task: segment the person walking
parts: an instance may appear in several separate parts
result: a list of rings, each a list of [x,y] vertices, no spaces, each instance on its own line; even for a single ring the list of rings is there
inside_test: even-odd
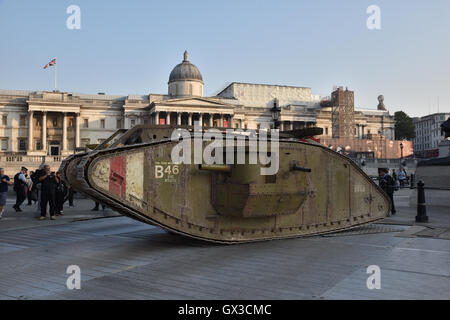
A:
[[[94,208],[90,210],[93,211],[99,211],[99,209],[100,203],[96,201],[95,204]],[[101,204],[103,212],[106,208],[104,204],[102,202]]]
[[[381,172],[380,186],[386,193],[389,197],[391,201],[392,205],[391,209],[391,213],[393,216],[396,212],[393,196],[395,187],[395,182],[393,178],[389,175],[389,170],[384,168]]]
[[[49,205],[50,217],[51,220],[55,220],[55,199],[56,187],[59,182],[59,178],[55,174],[55,173],[50,171],[50,165],[44,165],[44,171],[43,175],[39,179],[41,186],[41,213],[40,220],[45,220],[47,212],[47,204]]]
[[[20,206],[24,201],[26,198],[26,191],[25,191],[28,184],[28,179],[27,181],[26,175],[28,170],[26,167],[22,167],[20,172],[17,173],[14,177],[14,190],[16,193],[16,202],[14,206],[12,207],[17,211],[15,212],[20,212],[22,211],[20,207]]]
[[[56,177],[59,181],[56,183],[55,192],[55,213],[58,217],[58,215],[63,215],[63,206],[65,197],[67,193],[67,189],[63,181],[61,180],[59,172],[56,172]]]
[[[30,177],[29,182],[27,187],[26,192],[28,203],[27,205],[30,206],[33,204],[32,201],[32,190],[34,186],[33,183],[32,178],[31,178],[34,174],[34,172],[32,171],[30,171]]]
[[[1,219],[3,214],[6,203],[8,189],[8,185],[13,185],[13,183],[8,176],[4,174],[4,169],[0,167],[0,219]]]
[[[68,200],[69,206],[70,207],[74,207],[74,195],[76,192],[69,186],[67,186],[68,191],[67,195],[64,200],[64,202]]]
[[[35,172],[33,177],[31,177],[34,183],[34,186],[36,190],[37,197],[37,201],[38,205],[36,210],[36,214],[37,212],[40,216],[41,208],[41,184],[39,180],[40,177],[44,175],[45,175],[44,168],[45,164],[43,162]]]
[[[398,179],[400,184],[400,188],[403,188],[405,184],[406,178],[407,178],[405,170],[403,168],[401,169],[400,170],[398,174]]]

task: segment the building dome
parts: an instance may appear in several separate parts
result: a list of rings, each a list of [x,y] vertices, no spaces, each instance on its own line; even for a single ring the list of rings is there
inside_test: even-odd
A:
[[[185,50],[183,62],[177,65],[171,72],[169,78],[168,86],[168,90],[169,96],[176,98],[182,97],[197,96],[203,96],[203,81],[202,76],[200,72],[196,66],[189,62],[187,50],[186,52]]]
[[[188,54],[186,50],[184,53],[184,58],[183,62],[174,67],[174,68],[171,72],[169,78],[169,83],[176,81],[185,81],[187,80],[203,82],[202,76],[199,70],[194,64],[190,63],[188,59]]]

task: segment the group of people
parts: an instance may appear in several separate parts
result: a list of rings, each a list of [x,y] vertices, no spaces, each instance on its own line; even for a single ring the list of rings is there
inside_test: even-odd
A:
[[[398,173],[396,173],[394,168],[390,176],[389,171],[387,168],[381,169],[380,174],[379,183],[380,187],[384,190],[389,197],[392,203],[391,214],[395,214],[396,212],[393,195],[398,188],[397,181],[399,182],[400,188],[404,186],[407,180],[406,172],[402,167]]]
[[[0,168],[0,219],[2,218],[7,198],[8,186],[12,185],[16,195],[16,200],[13,206],[16,212],[22,212],[21,206],[26,199],[28,199],[28,206],[38,202],[38,212],[40,212],[39,220],[45,220],[47,216],[47,209],[51,220],[56,220],[55,216],[63,215],[63,205],[68,199],[69,207],[74,207],[74,196],[75,192],[71,187],[66,185],[60,178],[60,173],[51,171],[50,166],[43,163],[35,172],[31,171],[28,175],[28,170],[25,166],[16,174],[12,180],[5,173],[3,168]],[[95,201],[95,207],[90,211],[99,211],[100,204],[103,210],[107,209],[105,205]]]
[[[40,211],[40,220],[46,219],[47,213],[47,209],[49,209],[50,219],[54,220],[56,215],[63,215],[63,205],[66,200],[69,200],[69,206],[73,206],[73,190],[64,183],[60,178],[59,172],[55,172],[51,171],[50,166],[43,163],[37,171],[31,171],[29,175],[27,167],[22,167],[20,171],[14,177],[13,182],[9,177],[4,174],[4,170],[0,167],[0,218],[2,216],[7,196],[8,186],[12,184],[16,195],[16,201],[13,207],[16,212],[22,212],[21,206],[26,199],[28,199],[28,205],[32,205],[33,201],[38,203],[38,211]]]
[[[400,188],[402,188],[407,184],[408,178],[406,172],[404,168],[401,168],[399,172],[397,173],[393,168],[392,177],[397,184],[397,180]]]

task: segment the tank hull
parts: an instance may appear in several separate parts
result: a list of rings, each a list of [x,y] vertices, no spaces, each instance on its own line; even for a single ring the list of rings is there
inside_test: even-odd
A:
[[[388,215],[390,204],[388,197],[353,161],[321,145],[289,140],[279,140],[279,169],[276,175],[265,176],[260,174],[261,165],[239,164],[227,166],[203,166],[196,164],[176,164],[171,161],[171,152],[176,143],[166,139],[136,145],[116,147],[75,156],[65,162],[61,167],[65,180],[77,190],[133,219],[159,226],[169,231],[208,241],[223,243],[237,243],[287,238],[335,232],[382,219]],[[304,167],[311,170],[297,170]]]

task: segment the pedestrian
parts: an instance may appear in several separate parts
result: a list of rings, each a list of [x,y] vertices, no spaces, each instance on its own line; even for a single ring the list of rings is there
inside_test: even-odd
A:
[[[58,180],[56,184],[55,191],[55,213],[58,217],[58,215],[63,215],[63,206],[65,197],[67,193],[67,189],[63,181],[61,180],[59,172],[56,172],[56,176]]]
[[[397,181],[397,174],[394,168],[392,172],[392,178],[395,180],[393,181]]]
[[[67,196],[65,197],[64,202],[68,200],[69,204],[69,207],[74,207],[74,195],[76,192],[69,186],[67,186],[68,192],[67,191]]]
[[[30,176],[29,183],[26,190],[27,198],[28,202],[27,205],[30,206],[32,205],[32,191],[33,185],[32,178],[30,178],[34,175],[34,171],[30,171]]]
[[[401,168],[398,174],[398,179],[400,184],[400,188],[404,187],[405,182],[407,177],[406,174],[405,170],[402,168]]]
[[[8,185],[13,185],[13,183],[8,176],[4,174],[4,169],[0,167],[0,219],[1,219],[3,214],[4,208],[6,204],[7,195],[8,189]]]
[[[12,207],[17,211],[15,212],[20,212],[22,211],[20,207],[20,206],[24,201],[26,198],[26,188],[28,184],[28,180],[26,176],[28,170],[26,167],[22,167],[20,172],[17,173],[14,177],[14,190],[16,193],[16,202],[14,206]]]
[[[95,203],[95,207],[90,211],[99,211],[99,207],[100,203],[96,201]],[[101,207],[102,205],[102,210],[104,211],[106,207],[105,206],[102,202]]]
[[[44,168],[45,164],[43,163],[38,167],[40,168],[36,170],[34,174],[34,177],[30,177],[33,179],[36,190],[37,195],[37,199],[38,205],[36,211],[40,216],[41,208],[41,183],[39,180],[40,177],[44,175],[45,175]]]
[[[51,220],[55,220],[55,199],[56,187],[59,182],[59,178],[55,174],[55,173],[50,171],[50,165],[44,165],[44,173],[39,179],[41,186],[41,213],[40,220],[45,220],[47,212],[47,204],[49,205],[50,217]]]
[[[386,193],[389,197],[392,203],[391,212],[394,215],[396,212],[393,196],[395,187],[395,182],[393,178],[389,175],[389,170],[387,169],[382,169],[381,172],[380,186]]]

